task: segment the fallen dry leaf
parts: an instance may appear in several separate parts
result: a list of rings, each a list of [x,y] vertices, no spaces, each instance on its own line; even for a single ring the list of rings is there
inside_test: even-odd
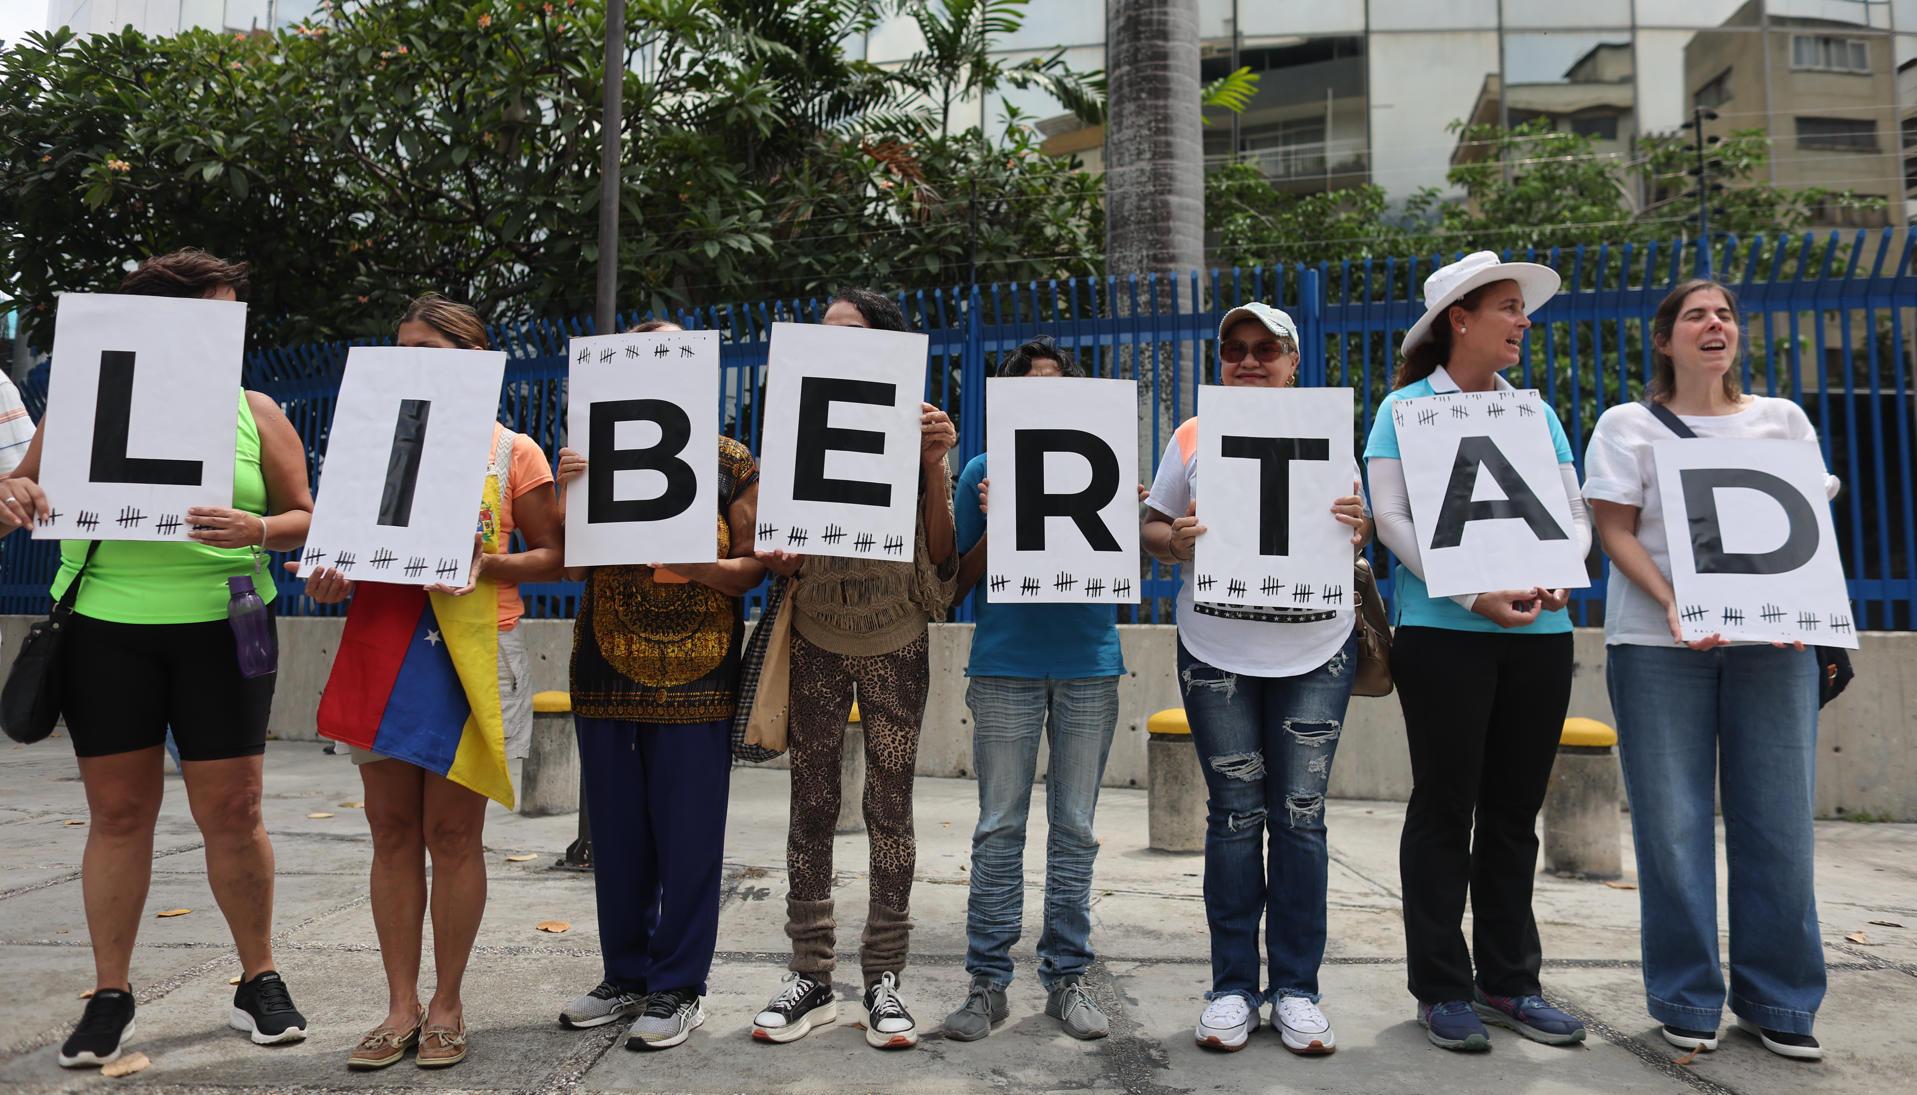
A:
[[[1693,1064],[1700,1052],[1702,1047],[1696,1047],[1691,1050],[1682,1056],[1674,1059],[1672,1064],[1682,1067],[1687,1067]]]
[[[170,918],[189,914],[192,910],[188,908],[178,908],[161,911],[156,914],[156,918]]]
[[[537,853],[524,853],[526,854],[510,855],[505,857],[507,862],[523,862],[530,861],[537,858]]]
[[[241,983],[241,979],[238,975],[229,979],[227,983],[230,985],[238,985]]]
[[[1848,934],[1844,937],[1846,941],[1855,944],[1868,946],[1872,944],[1864,931],[1861,929]]]
[[[559,920],[545,920],[535,926],[538,931],[555,934],[568,932],[570,928],[570,922]]]
[[[1885,927],[1900,928],[1905,927],[1901,923],[1885,920],[1872,920],[1867,923],[1872,925]]]
[[[305,815],[310,819],[326,819],[335,816],[332,812],[317,811]]]
[[[89,989],[84,991],[79,995],[79,999],[84,1000],[92,998],[95,990]]]
[[[68,819],[64,821],[64,825],[68,827],[77,827],[86,825],[88,821],[81,819]]]
[[[115,1078],[139,1072],[150,1066],[150,1059],[143,1052],[134,1052],[102,1067],[100,1071],[103,1076]]]
[[[364,803],[360,801],[345,801],[338,804],[341,808],[356,809],[363,809]]]
[[[1603,882],[1606,887],[1619,890],[1633,890],[1637,889],[1636,885],[1631,883],[1613,880]]]

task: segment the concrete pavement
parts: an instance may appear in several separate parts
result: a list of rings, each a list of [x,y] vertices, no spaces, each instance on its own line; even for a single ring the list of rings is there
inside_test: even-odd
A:
[[[776,989],[783,965],[783,849],[789,780],[783,771],[737,770],[734,778],[721,932],[704,1027],[677,1050],[644,1054],[621,1049],[618,1027],[569,1033],[554,1022],[560,1005],[599,980],[591,879],[548,869],[574,833],[574,817],[524,818],[495,808],[487,826],[492,895],[465,991],[472,1056],[456,1069],[429,1074],[407,1062],[381,1073],[349,1074],[343,1063],[356,1037],[384,1014],[384,991],[366,896],[370,844],[352,765],[305,742],[269,746],[265,813],[280,863],[276,905],[279,966],[313,1027],[298,1046],[256,1048],[224,1024],[238,965],[210,893],[179,778],[169,774],[152,885],[133,974],[141,1005],[136,1042],[153,1066],[118,1081],[57,1068],[53,1049],[78,1017],[93,977],[79,895],[85,804],[65,740],[0,751],[0,1091],[311,1092],[413,1087],[441,1091],[608,1092],[644,1091],[1179,1092],[1883,1092],[1912,1090],[1917,1060],[1917,826],[1818,823],[1818,882],[1831,989],[1817,1028],[1830,1056],[1819,1065],[1783,1061],[1729,1030],[1721,1050],[1679,1067],[1644,1010],[1637,958],[1638,895],[1631,890],[1543,876],[1537,885],[1547,991],[1587,1019],[1593,1035],[1583,1048],[1552,1050],[1494,1030],[1492,1053],[1465,1058],[1426,1044],[1404,987],[1396,859],[1400,804],[1331,802],[1330,951],[1322,982],[1341,1048],[1329,1059],[1292,1058],[1267,1029],[1241,1054],[1199,1051],[1189,1034],[1210,976],[1198,857],[1147,851],[1145,793],[1107,788],[1101,801],[1093,942],[1101,957],[1088,981],[1113,1018],[1113,1037],[1083,1044],[1057,1033],[1032,974],[1042,873],[1043,789],[1035,797],[1027,860],[1027,938],[1018,948],[1011,1018],[983,1043],[947,1043],[936,1035],[937,1020],[962,999],[967,858],[977,792],[970,781],[921,778],[917,791],[919,858],[906,998],[928,1035],[917,1051],[888,1054],[868,1049],[850,1018],[787,1047],[759,1045],[746,1036],[751,1016]],[[839,838],[840,992],[857,996],[856,940],[865,905],[864,837]],[[543,934],[534,925],[549,918],[571,921],[569,933]],[[152,912],[185,907],[190,914],[158,920]]]

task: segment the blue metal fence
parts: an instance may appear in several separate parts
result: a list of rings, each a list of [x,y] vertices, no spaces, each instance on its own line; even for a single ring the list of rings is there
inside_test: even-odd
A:
[[[1668,287],[1702,269],[1714,270],[1740,296],[1744,317],[1743,381],[1747,390],[1796,397],[1818,429],[1828,464],[1846,483],[1834,511],[1857,617],[1866,628],[1907,630],[1917,626],[1917,504],[1913,498],[1912,340],[1917,338],[1917,229],[1888,229],[1854,234],[1721,240],[1707,256],[1690,242],[1585,246],[1508,256],[1547,263],[1562,273],[1566,287],[1539,312],[1515,383],[1539,389],[1557,407],[1581,464],[1587,433],[1605,407],[1634,398],[1651,375],[1650,316]],[[999,357],[1041,332],[1075,351],[1091,376],[1136,378],[1141,386],[1140,445],[1154,463],[1177,423],[1193,412],[1198,382],[1216,382],[1215,325],[1225,309],[1248,300],[1270,301],[1292,312],[1304,340],[1301,384],[1351,384],[1358,392],[1360,446],[1391,379],[1398,339],[1419,313],[1422,278],[1453,255],[1220,270],[1177,276],[1104,277],[915,290],[898,296],[913,326],[931,336],[925,398],[954,414],[961,463],[984,449],[984,378]],[[690,328],[721,331],[723,429],[757,450],[770,325],[777,320],[817,321],[827,301],[809,297],[687,309],[670,317]],[[510,356],[500,418],[554,453],[564,440],[565,340],[594,331],[587,319],[498,327],[493,338]],[[313,466],[324,450],[348,343],[326,343],[249,354],[245,381],[279,400],[306,441]],[[44,612],[53,546],[14,537],[0,562],[0,612]],[[1146,561],[1142,605],[1126,619],[1166,621],[1177,572]],[[525,586],[530,615],[568,617],[577,605],[575,583]],[[1584,624],[1601,621],[1602,585],[1577,594],[1573,611]],[[44,366],[22,388],[36,418],[45,400]],[[284,583],[285,613],[323,613]]]

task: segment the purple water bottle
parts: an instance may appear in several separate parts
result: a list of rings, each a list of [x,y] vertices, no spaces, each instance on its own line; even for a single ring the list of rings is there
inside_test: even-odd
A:
[[[236,575],[228,578],[229,591],[228,618],[235,637],[240,670],[244,678],[255,678],[275,673],[277,668],[277,642],[266,605],[259,596],[249,575]]]

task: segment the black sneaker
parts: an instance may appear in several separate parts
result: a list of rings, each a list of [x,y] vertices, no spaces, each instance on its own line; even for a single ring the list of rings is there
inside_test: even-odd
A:
[[[815,1027],[835,1022],[838,1015],[837,1003],[829,982],[817,981],[795,971],[785,977],[786,987],[755,1017],[752,1032],[753,1039],[777,1043],[791,1042],[804,1036]]]
[[[871,1047],[883,1049],[906,1049],[915,1046],[919,1038],[915,1022],[898,994],[898,983],[894,974],[887,972],[867,989],[864,999],[866,1014],[866,1040]]]
[[[58,1062],[62,1067],[71,1068],[100,1066],[118,1059],[126,1042],[134,1033],[135,1000],[129,991],[108,989],[97,991],[88,1001],[81,1020],[59,1051]]]
[[[1739,1016],[1736,1021],[1738,1027],[1757,1036],[1765,1048],[1783,1057],[1801,1060],[1821,1060],[1823,1055],[1820,1043],[1814,1036],[1761,1028],[1758,1024]]]
[[[306,1020],[294,1005],[280,975],[274,971],[265,971],[249,981],[243,981],[236,990],[230,1021],[231,1027],[248,1033],[254,1044],[265,1045],[300,1041],[306,1037]]]

